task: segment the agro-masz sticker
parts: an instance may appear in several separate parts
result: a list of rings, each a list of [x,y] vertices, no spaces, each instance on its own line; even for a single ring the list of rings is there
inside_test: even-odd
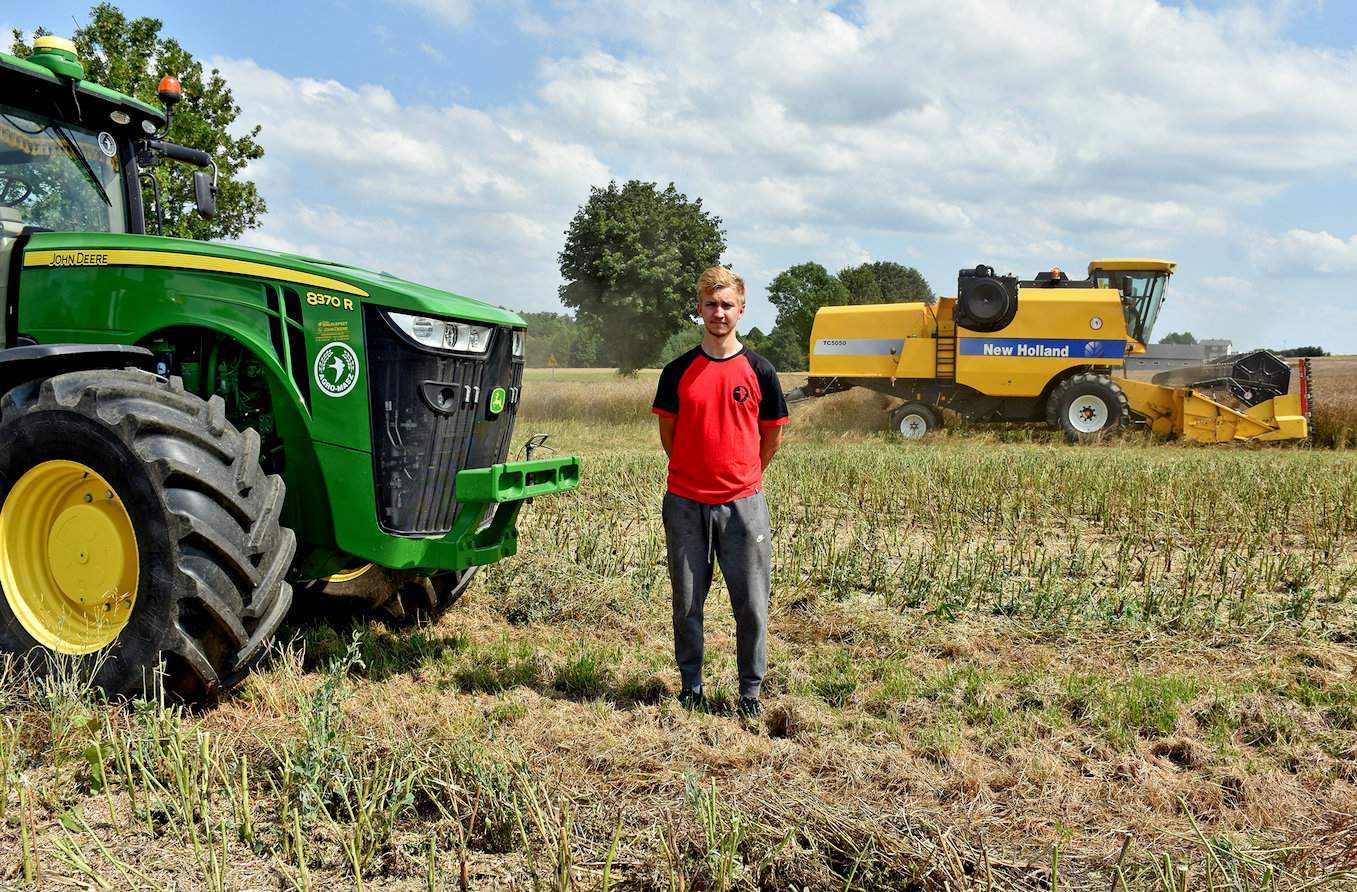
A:
[[[322,347],[317,355],[314,367],[314,378],[321,391],[332,397],[344,396],[352,390],[356,384],[359,376],[358,360],[355,352],[349,344],[341,342],[332,342]]]

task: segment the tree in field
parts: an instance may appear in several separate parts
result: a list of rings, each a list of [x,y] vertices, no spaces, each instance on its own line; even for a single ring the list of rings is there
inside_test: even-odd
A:
[[[568,315],[558,313],[518,311],[528,326],[525,361],[527,366],[532,368],[549,367],[553,357],[557,367],[588,367],[599,365],[596,359],[597,345],[594,333]]]
[[[769,301],[779,310],[770,341],[785,349],[791,345],[798,345],[801,358],[807,355],[810,335],[816,311],[823,306],[849,303],[849,292],[842,282],[818,263],[806,262],[789,268],[778,275],[768,286]]]
[[[241,112],[218,69],[209,71],[175,40],[161,35],[162,21],[146,16],[130,20],[113,4],[101,3],[91,9],[88,22],[71,35],[85,69],[85,79],[117,90],[159,107],[157,88],[162,75],[175,75],[181,83],[184,97],[175,108],[168,140],[208,152],[218,166],[217,212],[213,220],[203,220],[196,214],[191,166],[166,161],[158,166],[164,210],[164,235],[202,239],[239,237],[245,230],[257,227],[266,207],[253,182],[243,178],[245,164],[263,157],[263,149],[255,139],[261,128],[257,125],[236,138],[227,132]],[[13,53],[24,58],[32,53],[18,30],[13,31]],[[148,215],[148,231],[154,226],[152,190],[143,186],[143,203]],[[40,26],[34,36],[54,33]]]
[[[1189,332],[1171,332],[1159,341],[1160,344],[1173,345],[1195,345],[1197,342],[1194,336]]]
[[[704,331],[703,326],[699,324],[686,324],[668,339],[655,360],[655,365],[662,366],[697,346],[701,343]],[[747,337],[741,337],[740,341],[748,346]]]
[[[870,304],[908,302],[935,303],[935,294],[919,270],[891,261],[877,261],[846,268],[839,272],[838,277],[849,293],[849,304]]]
[[[661,191],[655,184],[632,180],[620,187],[615,183],[591,189],[590,197],[571,220],[559,258],[561,274],[566,283],[559,289],[561,303],[575,310],[578,319],[599,333],[605,358],[626,375],[655,360],[670,337],[696,318],[696,284],[702,270],[717,264],[726,246],[720,218],[703,211],[701,199],[691,201],[671,183]]]
[[[787,372],[808,370],[809,341],[800,337],[790,328],[775,326],[772,332],[765,340],[762,347],[756,351],[765,357],[780,371]]]

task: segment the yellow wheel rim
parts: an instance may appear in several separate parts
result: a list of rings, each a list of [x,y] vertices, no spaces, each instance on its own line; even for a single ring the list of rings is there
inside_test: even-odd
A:
[[[341,583],[351,581],[362,576],[372,569],[373,564],[369,562],[357,567],[346,569],[326,577],[322,577],[322,581],[333,583]]]
[[[88,654],[113,643],[131,616],[138,587],[139,555],[134,527],[121,498],[102,476],[78,461],[52,460],[33,466],[18,479],[0,508],[0,581],[8,605],[25,630],[46,648],[65,654]]]

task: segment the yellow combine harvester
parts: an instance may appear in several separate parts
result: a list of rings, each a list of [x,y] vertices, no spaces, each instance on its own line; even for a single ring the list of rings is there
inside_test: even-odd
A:
[[[1085,280],[1073,280],[1059,270],[1041,273],[1031,280],[998,275],[986,265],[959,272],[956,297],[941,297],[935,307],[922,302],[821,308],[815,317],[810,348],[810,379],[788,399],[821,396],[859,385],[905,400],[892,416],[892,424],[903,436],[920,436],[942,425],[942,407],[970,420],[1045,421],[1074,441],[1101,437],[1136,419],[1158,433],[1207,442],[1304,439],[1308,434],[1309,361],[1302,361],[1299,393],[1289,394],[1290,370],[1285,361],[1266,351],[1227,357],[1209,364],[1162,373],[1147,382],[1126,377],[1127,362],[1144,353],[1176,262],[1144,259],[1093,260]]]

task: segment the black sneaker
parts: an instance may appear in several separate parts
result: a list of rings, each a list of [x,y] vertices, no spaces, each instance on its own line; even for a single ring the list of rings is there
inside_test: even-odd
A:
[[[706,713],[710,711],[709,706],[704,693],[700,687],[696,689],[685,689],[680,692],[677,699],[681,706],[691,711]]]
[[[763,714],[763,708],[758,698],[741,697],[738,702],[736,709],[736,713],[740,718],[748,720],[756,720]]]

